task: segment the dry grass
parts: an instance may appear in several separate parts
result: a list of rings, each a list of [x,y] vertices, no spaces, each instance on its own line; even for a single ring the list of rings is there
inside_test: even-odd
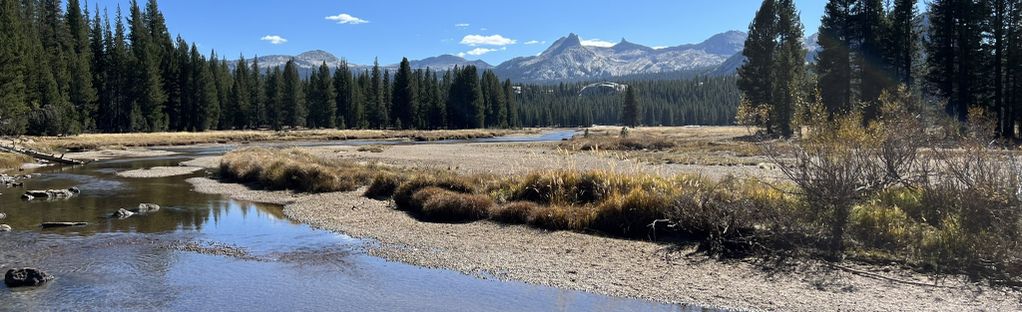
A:
[[[405,181],[406,177],[395,174],[380,174],[375,177],[369,187],[364,194],[365,197],[377,199],[387,199],[392,197],[399,186]]]
[[[434,187],[427,187],[416,192],[413,196],[414,200],[421,203],[421,210],[413,213],[424,220],[438,222],[470,222],[486,218],[490,207],[494,205],[494,201],[487,196],[455,192],[440,188]]]
[[[428,131],[406,130],[307,130],[285,131],[251,130],[191,132],[101,134],[86,134],[64,137],[30,137],[27,144],[38,149],[78,151],[106,148],[185,145],[211,143],[232,143],[274,141],[329,140],[364,139],[407,139],[417,141],[431,141],[451,139],[460,139],[483,138],[526,133],[537,133],[538,129],[513,130],[491,129],[468,129],[464,130],[438,130]]]
[[[282,189],[307,192],[351,191],[363,185],[369,184],[376,176],[386,173],[385,169],[372,166],[357,165],[353,163],[337,161],[329,161],[316,157],[297,149],[280,150],[261,148],[246,148],[226,154],[221,161],[220,170],[222,176],[230,180],[249,183],[256,183],[265,188],[272,189]]]
[[[24,163],[32,162],[32,159],[26,156],[18,154],[0,152],[0,170],[17,169]]]
[[[762,151],[750,137],[750,129],[743,127],[645,127],[629,129],[626,136],[622,136],[620,127],[595,127],[589,129],[588,136],[579,136],[560,144],[561,149],[572,151],[609,151],[618,153],[619,157],[641,160],[654,163],[725,166],[748,165],[753,166],[768,161]],[[771,144],[783,146],[784,142],[771,142]]]

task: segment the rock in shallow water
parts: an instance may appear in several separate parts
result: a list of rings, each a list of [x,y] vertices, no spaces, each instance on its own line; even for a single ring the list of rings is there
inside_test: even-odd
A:
[[[112,214],[111,218],[124,219],[128,218],[134,215],[135,213],[125,209],[122,208]]]
[[[159,205],[150,203],[140,203],[138,207],[136,211],[136,212],[141,213],[150,213],[159,211],[161,207]]]
[[[20,269],[11,269],[6,272],[4,281],[7,286],[11,288],[20,287],[33,287],[40,286],[54,279],[53,276],[41,270],[34,268],[22,268]]]
[[[0,232],[9,232],[13,230],[12,227],[6,224],[0,224]]]
[[[44,228],[68,227],[77,226],[84,226],[88,225],[88,222],[45,222],[40,225],[40,226]]]

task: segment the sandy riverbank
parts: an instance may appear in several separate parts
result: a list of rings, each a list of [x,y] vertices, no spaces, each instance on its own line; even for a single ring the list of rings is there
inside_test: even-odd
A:
[[[738,309],[800,311],[839,310],[873,311],[880,310],[942,311],[985,310],[1022,310],[1022,296],[1017,292],[976,285],[949,278],[942,279],[940,287],[918,286],[853,274],[813,261],[790,266],[781,271],[770,272],[749,261],[722,262],[691,254],[691,249],[674,250],[669,246],[649,242],[614,239],[577,233],[541,231],[522,226],[508,226],[487,222],[464,224],[444,224],[420,222],[393,208],[390,202],[367,199],[354,192],[307,195],[251,190],[242,185],[221,183],[203,178],[189,179],[199,192],[231,195],[237,199],[282,204],[286,216],[316,227],[379,241],[369,252],[382,257],[425,267],[450,269],[478,276],[487,276],[617,296]],[[895,269],[885,273],[878,267],[861,268],[899,279],[934,283],[923,276]]]
[[[121,177],[132,178],[157,178],[188,175],[200,170],[204,169],[200,167],[176,166],[178,167],[155,167],[144,169],[138,169],[118,172],[117,175]]]

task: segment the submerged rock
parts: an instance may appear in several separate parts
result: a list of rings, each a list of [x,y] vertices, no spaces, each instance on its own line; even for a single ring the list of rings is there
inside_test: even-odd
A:
[[[27,200],[32,200],[36,198],[59,199],[65,199],[70,198],[80,193],[80,191],[77,187],[73,187],[68,189],[34,190],[26,191],[22,197]]]
[[[79,226],[84,226],[88,225],[88,222],[45,222],[40,225],[40,226],[44,228],[68,227]]]
[[[6,224],[0,224],[0,232],[9,232],[13,230],[11,226]]]
[[[129,218],[135,214],[134,212],[122,208],[112,214],[111,218],[124,219]]]
[[[150,203],[141,203],[135,211],[135,212],[140,213],[150,213],[159,211],[161,207],[159,205]]]
[[[0,220],[6,219],[7,215],[4,213],[0,213]]]
[[[18,287],[35,287],[40,286],[54,279],[53,276],[41,270],[34,268],[22,268],[20,269],[11,269],[6,272],[4,281],[7,287],[13,288]]]

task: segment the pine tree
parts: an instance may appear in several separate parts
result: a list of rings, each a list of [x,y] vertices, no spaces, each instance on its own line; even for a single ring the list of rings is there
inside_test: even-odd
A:
[[[23,21],[19,15],[19,5],[16,0],[0,0],[0,135],[15,135],[23,133],[26,129],[27,125],[25,117],[29,109],[26,99],[27,86],[25,84],[26,69],[23,62],[26,40],[23,31]]]
[[[636,98],[634,87],[629,86],[626,90],[623,103],[621,120],[624,125],[630,127],[637,127],[641,125],[641,119],[642,113]]]
[[[930,23],[929,38],[926,42],[927,61],[929,70],[927,78],[936,95],[948,99],[944,112],[962,121],[966,121],[969,106],[978,104],[980,97],[980,84],[983,78],[979,70],[985,57],[982,53],[982,45],[983,41],[981,28],[984,11],[979,3],[969,0],[934,0],[930,5]]]
[[[520,123],[516,101],[514,88],[510,79],[506,79],[503,84],[503,89],[505,98],[505,102],[507,114],[507,119],[506,123],[507,127],[514,128],[520,127]]]
[[[250,99],[249,111],[247,113],[249,121],[248,127],[253,128],[258,128],[267,124],[266,110],[267,102],[266,92],[264,90],[268,88],[264,80],[258,60],[258,55],[253,59],[249,75]]]
[[[847,114],[852,111],[853,104],[851,49],[851,40],[855,37],[852,26],[853,18],[853,7],[856,0],[830,0],[826,6],[819,32],[819,43],[821,50],[818,55],[816,69],[818,86],[822,103],[831,116]]]
[[[132,111],[133,131],[162,131],[166,129],[167,122],[164,107],[166,100],[159,68],[159,51],[152,39],[141,11],[136,0],[132,0],[130,11],[130,37],[133,60],[133,83],[135,87],[131,95],[133,102]]]
[[[918,45],[920,39],[915,19],[917,15],[915,7],[917,0],[895,0],[894,7],[889,16],[890,28],[888,32],[886,45],[889,49],[887,53],[889,59],[888,62],[891,66],[891,72],[895,78],[897,83],[911,87],[914,83],[913,73],[916,61],[915,59],[918,51]]]
[[[378,61],[374,61],[374,65],[371,72],[370,81],[370,87],[367,96],[367,111],[370,127],[380,129],[387,127],[388,115],[386,107],[384,93],[383,74],[379,66]]]
[[[198,51],[197,47],[193,44],[190,51],[190,63],[192,67],[191,89],[194,94],[193,106],[194,114],[192,115],[192,127],[188,130],[197,131],[204,131],[213,128],[219,120],[219,99],[217,93],[215,78],[208,62]]]
[[[490,70],[485,70],[482,76],[481,89],[483,91],[484,103],[486,110],[486,117],[485,126],[490,127],[495,127],[506,128],[507,111],[506,100],[503,89],[499,79],[494,72]]]
[[[304,127],[307,115],[307,111],[301,79],[296,65],[294,59],[290,59],[285,65],[282,79],[283,92],[281,96],[280,109],[283,116],[283,123],[291,128]]]
[[[74,114],[78,118],[73,124],[72,132],[90,131],[96,127],[92,116],[95,115],[98,98],[97,91],[93,85],[93,79],[91,59],[93,55],[89,39],[89,26],[87,22],[87,15],[83,14],[79,2],[75,0],[68,0],[65,20],[68,26],[71,39],[72,53],[70,63],[70,73],[71,77],[69,95]]]
[[[764,0],[749,28],[749,34],[742,53],[748,59],[738,70],[738,86],[743,95],[744,103],[750,106],[747,110],[757,110],[764,107],[770,107],[774,98],[773,92],[774,88],[772,81],[775,53],[777,46],[776,40],[778,23],[777,10],[777,0]],[[758,120],[759,125],[765,128],[770,133],[774,128],[770,119]]]
[[[336,94],[330,69],[325,62],[322,63],[317,72],[313,73],[309,80],[309,86],[307,102],[308,104],[308,127],[313,128],[334,128],[337,114]]]
[[[793,134],[792,121],[797,103],[802,102],[805,79],[805,49],[802,43],[804,35],[803,28],[793,0],[779,0],[777,4],[778,12],[778,20],[777,27],[779,40],[775,57],[775,65],[772,76],[774,86],[773,97],[773,107],[770,111],[774,126],[777,127],[775,132],[789,138]]]
[[[230,108],[223,113],[228,116],[228,123],[224,129],[241,129],[248,128],[250,123],[249,118],[251,94],[250,89],[250,75],[248,71],[248,64],[244,57],[245,56],[241,56],[235,66],[233,85],[230,92],[229,105],[225,106]]]
[[[346,62],[342,62],[335,70],[333,81],[336,94],[335,102],[337,107],[336,124],[340,128],[353,128],[358,126],[358,122],[354,107],[353,99],[354,85],[352,74]]]
[[[879,111],[879,98],[884,90],[891,89],[894,85],[891,78],[887,75],[889,67],[884,58],[882,43],[882,36],[888,27],[884,12],[883,0],[861,0],[857,31],[860,37],[859,48],[859,54],[857,60],[857,64],[860,69],[860,99],[864,104],[863,114],[866,121],[872,120],[878,117]]]
[[[414,78],[409,62],[407,58],[403,58],[400,64],[394,80],[393,93],[393,104],[391,116],[393,117],[395,125],[399,125],[406,129],[415,128],[419,123],[418,117],[419,103],[418,87]]]
[[[284,84],[282,80],[282,75],[279,67],[274,67],[271,72],[268,68],[266,87],[266,108],[267,124],[274,130],[281,130],[285,122],[282,110]]]

